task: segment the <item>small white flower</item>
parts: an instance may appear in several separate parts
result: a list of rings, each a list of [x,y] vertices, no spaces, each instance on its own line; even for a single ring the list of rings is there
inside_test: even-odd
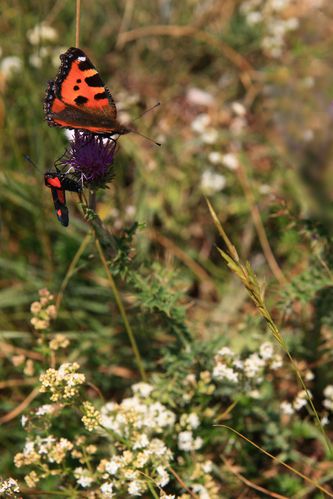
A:
[[[263,17],[262,13],[258,11],[253,11],[255,12],[250,12],[246,17],[246,22],[250,25],[254,25],[259,23],[263,21]]]
[[[248,392],[248,394],[251,398],[255,399],[259,399],[260,398],[260,394],[259,390],[252,390]]]
[[[199,499],[210,499],[210,496],[206,488],[201,484],[193,484],[192,489],[193,487],[193,492],[199,495]]]
[[[224,380],[225,379],[234,383],[237,383],[239,379],[239,374],[229,367],[224,364],[220,363],[218,363],[214,368],[212,373],[213,377],[220,380]]]
[[[208,92],[198,88],[191,88],[187,91],[186,95],[186,99],[191,103],[195,105],[202,106],[211,106],[214,102],[214,97]]]
[[[199,426],[200,422],[198,415],[195,413],[190,413],[188,416],[188,422],[193,429],[195,429]]]
[[[314,379],[314,377],[315,377],[313,372],[309,369],[308,369],[305,374],[305,379],[306,381],[310,381]]]
[[[202,447],[203,441],[201,437],[197,437],[193,440],[193,433],[190,431],[183,431],[178,434],[178,447],[180,450],[187,451],[196,450]]]
[[[272,190],[271,186],[267,184],[261,184],[259,187],[259,192],[264,195],[270,194]]]
[[[86,488],[90,486],[93,482],[94,481],[92,477],[91,477],[88,469],[84,469],[81,467],[79,467],[74,469],[74,475],[77,480],[78,486],[79,484],[82,488]]]
[[[29,41],[32,45],[38,45],[43,41],[49,41],[51,42],[56,40],[58,36],[57,32],[54,28],[50,26],[45,23],[42,23],[37,25],[33,28],[27,31],[27,37]]]
[[[133,480],[129,485],[128,489],[128,493],[131,495],[137,496],[141,495],[145,488],[145,487],[143,482],[138,480]]]
[[[208,156],[209,161],[213,164],[219,164],[223,162],[223,157],[221,153],[216,151],[213,151],[209,153]]]
[[[109,482],[105,482],[100,488],[101,493],[102,491],[103,497],[104,497],[108,499],[114,497],[113,488],[113,484]]]
[[[230,170],[234,171],[238,169],[239,167],[239,163],[238,159],[236,155],[232,153],[227,153],[223,155],[222,160],[223,165]]]
[[[307,396],[305,391],[303,390],[299,392],[293,403],[293,406],[296,411],[298,411],[302,408],[307,404]],[[309,394],[312,399],[311,393],[308,391]]]
[[[279,369],[283,364],[282,358],[280,354],[275,354],[270,364],[270,369],[273,370]]]
[[[10,477],[6,480],[0,481],[0,493],[6,494],[6,498],[7,496],[11,496],[14,494],[18,494],[20,491],[19,485],[16,480]]]
[[[15,56],[9,56],[2,59],[2,60],[0,64],[0,73],[2,73],[5,78],[9,77],[13,74],[18,71],[22,68],[22,61],[19,57]]]
[[[193,440],[193,435],[191,431],[183,431],[178,434],[178,448],[181,450],[186,451],[190,451],[192,450],[194,445]]]
[[[144,432],[143,435],[142,433],[134,444],[133,447],[134,450],[144,448],[148,446],[149,445],[149,441],[147,436]]]
[[[321,418],[321,424],[324,426],[328,424],[329,424],[329,418],[326,416],[325,416]]]
[[[27,417],[23,415],[21,418],[21,424],[23,428],[24,428],[28,420],[28,419]]]
[[[77,480],[78,485],[79,485],[84,488],[86,488],[90,486],[92,484],[93,480],[91,477],[85,476],[83,476],[78,479]]]
[[[154,389],[155,388],[151,385],[147,383],[143,382],[140,382],[133,385],[132,386],[132,390],[135,395],[139,395],[144,398],[148,397]]]
[[[333,400],[329,399],[324,399],[323,404],[324,407],[330,411],[333,411]]]
[[[222,175],[214,172],[209,169],[204,171],[201,177],[201,189],[208,194],[221,191],[226,185],[226,180],[225,176]]]
[[[244,366],[244,362],[241,359],[237,358],[235,359],[234,359],[232,363],[233,367],[239,370],[243,370]]]
[[[292,404],[287,401],[282,401],[280,405],[281,412],[286,415],[291,415],[295,412],[294,411]]]
[[[191,126],[192,130],[200,134],[206,129],[209,124],[210,124],[211,120],[208,114],[203,113],[201,114],[200,114],[192,121]]]
[[[54,408],[54,406],[50,404],[46,404],[41,406],[37,409],[36,414],[38,416],[42,416],[46,414],[50,414],[53,412]]]
[[[259,352],[261,357],[265,360],[267,360],[272,358],[274,352],[272,343],[268,342],[264,342],[260,347]]]
[[[256,353],[252,353],[244,362],[244,374],[249,378],[253,378],[258,377],[258,375],[262,368],[264,367],[265,363],[263,359]]]
[[[211,473],[213,469],[213,465],[212,461],[208,460],[202,464],[202,469],[204,472],[205,473]]]
[[[201,138],[204,143],[209,144],[215,144],[218,139],[218,135],[219,135],[217,130],[213,128],[209,128],[211,129],[207,129],[202,133]]]
[[[32,441],[26,441],[23,451],[23,453],[27,455],[28,454],[34,451],[34,449],[35,443]]]
[[[218,351],[217,354],[218,356],[223,357],[233,357],[235,355],[233,351],[228,347],[224,347]]]
[[[151,455],[162,456],[167,454],[171,452],[168,449],[165,445],[163,441],[157,438],[153,438],[155,439],[152,439],[147,450],[143,451]]]
[[[270,3],[271,8],[274,10],[279,11],[284,9],[288,6],[289,2],[289,0],[271,0]]]
[[[239,116],[245,116],[246,114],[246,109],[242,103],[236,101],[231,104],[231,107],[234,113]]]
[[[168,474],[164,467],[162,466],[158,466],[156,469],[157,472],[159,476],[156,480],[157,485],[160,487],[164,487],[168,483],[170,479]]]
[[[333,400],[333,385],[327,385],[323,391],[324,396],[327,398],[332,398]]]

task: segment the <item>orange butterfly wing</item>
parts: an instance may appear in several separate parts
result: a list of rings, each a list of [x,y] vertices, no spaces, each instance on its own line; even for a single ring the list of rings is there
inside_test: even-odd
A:
[[[45,115],[49,125],[86,130],[94,133],[111,134],[127,134],[130,130],[120,124],[117,120],[117,109],[110,92],[105,86],[96,69],[83,51],[77,48],[69,48],[66,53],[60,56],[61,64],[58,75],[54,81],[50,81],[45,95],[44,106]]]

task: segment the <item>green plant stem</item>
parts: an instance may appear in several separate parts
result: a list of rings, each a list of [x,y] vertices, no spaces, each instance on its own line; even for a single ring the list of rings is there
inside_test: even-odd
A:
[[[150,491],[152,495],[155,499],[158,499],[159,497],[154,489],[154,488],[150,480],[147,480],[147,484]]]
[[[109,283],[119,310],[127,333],[130,341],[135,358],[141,377],[144,381],[147,379],[143,364],[132,329],[130,325],[124,308],[116,285],[106,260],[100,243],[98,239],[96,239],[95,242],[100,258],[106,272]]]
[[[58,293],[55,304],[58,313],[62,301],[64,292],[67,286],[70,279],[73,274],[78,263],[82,255],[92,238],[92,234],[88,233],[82,241],[69,266]]]
[[[256,448],[269,457],[274,461],[288,469],[290,471],[299,476],[304,480],[312,485],[328,496],[333,498],[333,494],[323,487],[317,482],[308,477],[283,461],[274,456],[251,440],[233,428],[226,425],[220,424],[222,425],[213,425],[220,427],[225,428],[231,431],[238,436]]]

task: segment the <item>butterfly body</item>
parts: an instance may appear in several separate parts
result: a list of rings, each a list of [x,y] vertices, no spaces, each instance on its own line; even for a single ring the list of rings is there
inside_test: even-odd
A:
[[[117,119],[117,109],[109,89],[105,87],[97,71],[85,53],[80,49],[72,47],[60,56],[61,62],[60,68],[55,80],[50,81],[47,88],[44,101],[44,110],[49,126],[58,126],[66,128],[83,130],[111,137],[115,135],[123,135],[128,133],[132,130],[121,124]]]
[[[44,175],[44,181],[46,186],[50,188],[57,217],[60,223],[64,226],[68,226],[69,222],[68,207],[67,209],[65,191],[80,192],[82,188],[79,182],[65,174],[57,171],[58,172],[46,172]]]

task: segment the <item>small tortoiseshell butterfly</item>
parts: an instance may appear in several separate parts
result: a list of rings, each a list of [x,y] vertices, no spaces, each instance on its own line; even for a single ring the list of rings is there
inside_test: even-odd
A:
[[[58,171],[56,172],[45,172],[44,177],[45,185],[51,189],[52,196],[55,209],[57,217],[59,221],[63,226],[67,227],[69,223],[68,209],[66,204],[66,200],[65,191],[78,192],[82,190],[80,183],[72,178],[68,177],[68,174],[62,173]]]
[[[108,88],[106,88],[97,71],[85,53],[80,49],[71,47],[60,57],[61,63],[59,71],[54,81],[49,81],[44,102],[44,110],[49,126],[58,126],[66,128],[86,130],[94,134],[102,134],[109,137],[126,134],[133,131],[117,121],[117,111],[115,103]]]

